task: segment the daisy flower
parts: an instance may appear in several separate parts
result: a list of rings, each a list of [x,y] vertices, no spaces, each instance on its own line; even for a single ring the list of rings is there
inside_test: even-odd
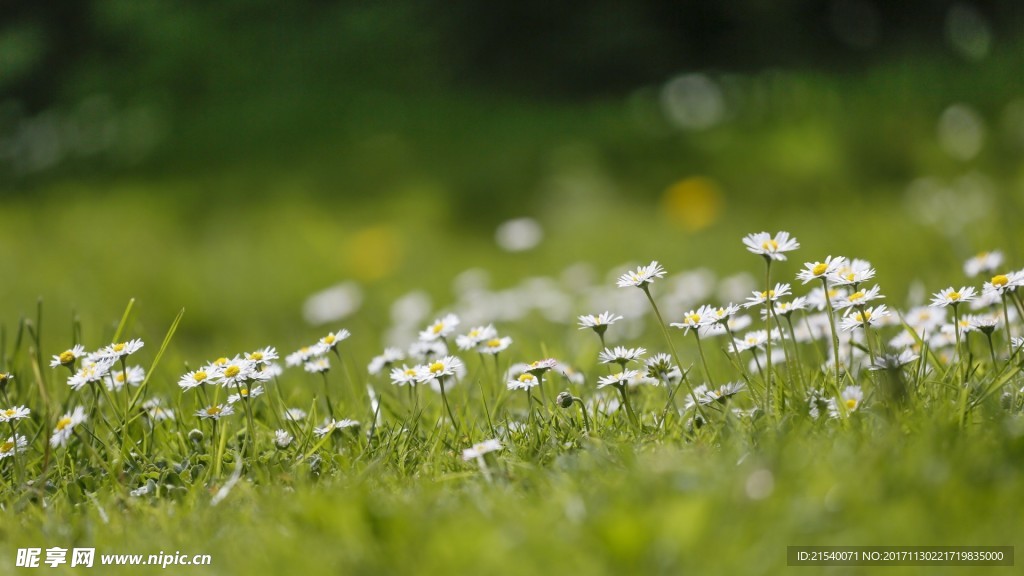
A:
[[[304,370],[309,373],[324,373],[330,370],[330,361],[328,357],[324,356],[320,356],[304,363]]]
[[[208,371],[205,369],[200,369],[194,371],[188,372],[179,379],[178,384],[183,390],[188,390],[210,382],[211,380],[212,370]]]
[[[264,388],[261,386],[257,386],[253,389],[241,388],[240,392],[229,396],[227,400],[228,404],[233,404],[243,398],[250,399],[258,397],[264,393]]]
[[[252,380],[264,380],[269,378],[269,374],[264,374],[256,370],[254,364],[247,360],[236,358],[229,361],[225,364],[219,367],[214,378],[222,387],[234,387],[245,383]]]
[[[841,394],[840,399],[844,407],[847,414],[857,410],[860,406],[864,396],[860,386],[847,386]],[[835,418],[839,418],[841,413],[836,404],[835,399],[829,399],[829,409],[830,417]]]
[[[267,364],[273,362],[279,358],[276,348],[272,347],[266,347],[249,353],[245,353],[245,359],[257,364]]]
[[[539,377],[546,372],[557,367],[558,363],[554,358],[549,358],[535,361],[526,366],[524,371]]]
[[[107,358],[117,360],[133,354],[143,347],[145,343],[140,339],[134,339],[126,342],[113,343],[103,348],[96,353],[96,357]]]
[[[718,320],[712,314],[712,309],[707,306],[702,306],[696,310],[691,310],[683,314],[683,321],[678,323],[671,323],[670,325],[684,330],[684,334],[688,334],[691,328],[696,330],[714,323]]]
[[[985,283],[983,287],[983,295],[996,294],[1000,296],[1007,292],[1011,292],[1024,283],[1024,276],[1019,272],[1009,272],[1005,274],[998,274],[992,277],[990,281]]]
[[[666,273],[665,269],[656,261],[652,261],[650,265],[638,267],[636,271],[622,274],[619,278],[617,283],[618,287],[637,287],[644,288],[655,279],[664,277]]]
[[[234,408],[229,404],[215,404],[201,409],[196,412],[197,416],[202,419],[207,419],[218,420],[224,417],[234,414]]]
[[[397,367],[392,369],[390,375],[392,383],[399,386],[410,385],[415,385],[422,370],[422,366],[417,366],[409,367],[405,365],[399,368]]]
[[[479,344],[477,348],[478,352],[494,355],[506,350],[513,342],[512,337],[495,337]]]
[[[826,299],[834,303],[846,297],[848,291],[842,288],[830,287],[827,291],[822,287],[816,287],[809,292],[806,297],[809,305],[819,311],[825,311],[828,307],[828,303]]]
[[[437,319],[425,329],[419,333],[420,340],[428,342],[446,338],[452,334],[460,322],[459,318],[453,314],[447,314],[444,317]]]
[[[285,449],[293,442],[294,438],[290,433],[283,429],[275,430],[274,443],[278,449]]]
[[[142,404],[142,408],[144,409],[147,415],[151,420],[155,421],[174,420],[175,414],[173,410],[163,406],[163,402],[160,398],[154,397]]]
[[[76,406],[73,411],[65,414],[59,419],[53,432],[50,439],[51,446],[55,448],[65,446],[72,436],[76,426],[83,423],[87,420],[85,409],[80,406]]]
[[[894,370],[911,363],[920,357],[910,350],[904,350],[897,354],[886,354],[879,358],[876,363],[869,366],[868,369],[873,371],[890,370]]]
[[[4,443],[0,444],[0,460],[14,455],[19,452],[21,452],[28,446],[28,441],[24,435],[16,435],[8,438]]]
[[[475,348],[481,343],[491,339],[497,338],[497,331],[492,323],[491,325],[474,327],[466,334],[457,336],[455,340],[457,347],[463,351],[469,351]]]
[[[964,265],[964,272],[969,277],[975,277],[982,273],[990,273],[996,271],[1003,263],[1003,253],[997,250],[989,252],[983,252],[967,260]]]
[[[745,384],[741,382],[732,382],[724,384],[713,390],[707,390],[702,397],[698,395],[698,400],[703,404],[710,404],[716,402],[723,403],[729,398],[737,394],[745,389]]]
[[[761,349],[766,345],[769,335],[765,330],[757,330],[746,333],[742,339],[735,339],[731,346],[731,351],[738,353],[753,349]],[[780,333],[777,329],[773,329],[771,333],[771,337],[774,341],[780,338]]]
[[[665,353],[659,353],[647,360],[645,364],[647,376],[662,382],[669,383],[677,381],[682,377],[680,369],[674,364],[670,355]]]
[[[145,370],[140,366],[130,366],[124,371],[116,370],[109,373],[109,377],[105,381],[107,389],[111,391],[119,391],[127,384],[133,386],[139,386],[145,379]]]
[[[933,332],[946,323],[947,313],[944,308],[937,309],[927,306],[920,306],[909,310],[904,317],[906,323],[919,332]]]
[[[773,289],[766,291],[752,291],[753,297],[746,298],[747,302],[743,305],[748,308],[764,304],[771,299],[772,303],[782,297],[790,295],[791,286],[787,283],[777,283]]]
[[[593,330],[600,335],[605,333],[608,327],[618,321],[623,319],[622,315],[617,315],[607,311],[594,315],[582,315],[578,317],[578,325],[581,330],[589,328]]]
[[[851,310],[841,321],[840,325],[842,330],[849,331],[859,327],[872,326],[876,325],[880,319],[888,315],[889,311],[884,304],[873,308],[869,307],[861,311],[855,311]]]
[[[781,231],[776,234],[774,238],[767,232],[754,233],[750,234],[743,238],[743,243],[750,252],[761,255],[767,259],[782,261],[786,260],[785,252],[791,251],[801,247],[795,238],[791,238],[788,232]]]
[[[420,366],[420,369],[417,381],[421,383],[436,379],[441,380],[450,376],[454,376],[462,364],[461,360],[453,356],[445,356],[429,364]]]
[[[825,279],[834,274],[845,265],[846,261],[845,257],[839,256],[834,257],[829,255],[824,262],[804,263],[804,269],[797,274],[797,279],[802,280],[804,284],[820,279]]]
[[[462,453],[463,459],[467,461],[475,459],[482,458],[485,454],[503,449],[500,441],[496,439],[491,439],[480,443],[475,444],[470,448],[464,449]]]
[[[83,360],[82,365],[76,373],[68,379],[68,385],[74,390],[78,390],[88,384],[99,382],[108,374],[114,363],[114,359],[107,357],[103,357],[94,361],[87,358]]]
[[[369,364],[367,369],[370,375],[376,375],[386,368],[390,368],[394,363],[399,362],[405,359],[405,354],[398,348],[389,347],[384,350],[382,354],[374,357]]]
[[[806,310],[808,306],[806,297],[801,296],[789,301],[779,301],[774,304],[774,311],[775,315],[783,317],[788,317],[797,311]],[[761,310],[761,316],[763,320],[766,316],[768,312],[766,308]]]
[[[538,377],[528,372],[525,372],[516,378],[508,380],[507,387],[510,390],[518,390],[516,389],[528,390],[540,384]]]
[[[337,332],[331,332],[319,339],[317,345],[321,347],[322,350],[327,351],[334,351],[340,342],[350,337],[351,335],[347,329],[342,329]]]
[[[639,361],[646,352],[646,349],[642,347],[632,348],[628,348],[621,346],[617,346],[613,349],[606,348],[599,353],[599,361],[605,364],[616,363],[622,366],[630,362]]]
[[[860,259],[855,259],[850,262],[839,266],[837,270],[828,277],[829,282],[836,286],[857,285],[871,279],[875,276],[875,270],[868,261]]]
[[[325,351],[322,347],[318,345],[306,346],[286,356],[285,360],[288,367],[303,365],[311,359],[318,356],[322,355]]]
[[[444,341],[439,340],[433,341],[418,341],[413,343],[409,349],[409,356],[422,362],[433,358],[448,355],[448,348]]]
[[[880,293],[880,287],[876,285],[867,290],[858,290],[845,296],[838,300],[833,302],[833,306],[836,311],[858,306],[862,306],[866,303],[881,298],[885,298]]]
[[[1011,346],[1015,351],[1019,350],[1024,347],[1024,337],[1012,337],[1011,340]]]
[[[961,287],[958,291],[952,287],[949,287],[938,292],[933,295],[930,307],[937,307],[956,306],[963,302],[968,302],[975,299],[975,289],[972,287]]]
[[[289,421],[296,422],[303,420],[307,417],[307,412],[299,408],[287,408],[284,413],[284,418]]]
[[[52,357],[50,364],[51,367],[55,368],[59,366],[72,366],[78,359],[83,358],[86,354],[85,348],[80,344],[72,347],[72,348]]]
[[[335,420],[334,418],[326,420],[324,426],[318,427],[314,429],[314,433],[321,438],[335,431],[351,427],[359,426],[359,422],[351,419]]]
[[[625,370],[620,372],[599,378],[597,388],[600,389],[610,385],[617,386],[624,386],[631,380],[639,376],[639,372],[635,370]]]
[[[988,314],[983,315],[965,315],[964,319],[969,325],[971,329],[979,331],[987,335],[993,333],[1001,321],[999,316]]]
[[[24,406],[14,406],[16,407],[0,410],[0,422],[8,422],[15,421],[26,418],[30,415],[31,410]]]

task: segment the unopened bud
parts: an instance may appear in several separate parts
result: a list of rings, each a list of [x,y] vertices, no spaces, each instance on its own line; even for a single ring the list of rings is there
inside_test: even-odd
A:
[[[567,409],[571,407],[574,401],[574,397],[568,391],[562,391],[556,398],[556,404],[563,409]]]

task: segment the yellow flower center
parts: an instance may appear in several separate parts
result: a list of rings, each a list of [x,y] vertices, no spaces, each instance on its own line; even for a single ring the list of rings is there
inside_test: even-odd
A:
[[[829,289],[827,294],[830,299],[837,297],[839,295],[839,291],[835,289]]]
[[[59,431],[63,430],[72,424],[72,419],[65,416],[59,420],[55,428]]]
[[[846,406],[848,410],[852,410],[856,408],[857,406],[857,400],[853,398],[851,398],[846,400]]]
[[[955,291],[948,293],[948,298],[952,301],[958,301],[960,300],[962,296],[960,292]]]
[[[217,416],[222,412],[222,408],[219,406],[212,406],[205,410],[206,414],[210,416]]]
[[[700,323],[698,322],[702,319],[700,315],[695,313],[693,313],[686,316],[685,320],[690,323],[693,324]]]
[[[229,378],[237,376],[240,372],[240,368],[236,365],[232,365],[227,367],[224,371],[224,375]]]
[[[213,364],[219,366],[226,364],[230,361],[225,357],[221,357],[216,360],[215,360]]]
[[[820,276],[827,271],[828,265],[824,263],[817,263],[812,269],[812,274],[815,276]]]
[[[431,329],[434,334],[439,334],[444,328],[444,324],[442,323],[438,323],[434,325],[433,325]]]
[[[242,388],[240,391],[240,395],[244,397],[247,397],[249,394],[249,390],[246,388]]]
[[[856,277],[856,275],[854,272],[850,272],[845,275],[846,280],[850,282],[854,281]]]
[[[260,352],[254,352],[249,355],[249,359],[256,362],[259,362],[263,360],[263,354]]]
[[[4,418],[5,417],[9,418],[15,416],[16,412],[14,409],[7,409],[3,411]]]
[[[113,345],[112,350],[119,353],[121,352],[125,349],[126,345],[125,343],[118,343]]]
[[[487,342],[487,346],[493,348],[499,347],[501,344],[501,340],[499,339],[492,339]]]
[[[126,379],[125,374],[123,373],[118,373],[115,378],[117,382],[124,383]]]
[[[208,376],[206,372],[202,371],[198,371],[194,373],[193,377],[194,381],[199,382],[204,381]]]
[[[766,299],[775,297],[775,291],[773,290],[768,290],[768,291],[760,293],[760,297]]]
[[[863,291],[858,291],[848,296],[848,300],[852,302],[864,298],[865,294]]]
[[[68,350],[69,351],[62,352],[59,356],[59,360],[62,365],[66,365],[71,363],[75,360],[75,356],[72,351]]]
[[[10,441],[5,441],[0,447],[0,453],[6,453],[11,451],[15,446],[14,442]]]
[[[770,239],[762,242],[762,249],[769,251],[777,250],[779,247],[778,243],[774,239]]]
[[[336,339],[336,338],[333,334],[329,334],[322,339],[323,343],[329,345],[334,343]]]
[[[429,367],[429,371],[434,374],[444,371],[445,367],[443,363],[438,361],[433,363]]]
[[[524,373],[518,377],[519,381],[524,383],[533,381],[536,379],[533,375],[528,373]]]
[[[407,368],[404,372],[405,377],[406,376],[415,376],[416,374],[416,370],[409,368]]]
[[[1000,274],[993,277],[991,281],[991,284],[996,287],[1001,287],[1007,285],[1009,281],[1008,276]]]
[[[473,328],[467,335],[471,338],[475,338],[479,337],[480,333],[479,329]]]

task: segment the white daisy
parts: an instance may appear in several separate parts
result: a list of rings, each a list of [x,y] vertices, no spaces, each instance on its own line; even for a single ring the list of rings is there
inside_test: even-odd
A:
[[[838,300],[833,302],[834,309],[838,311],[857,306],[862,306],[868,302],[885,297],[880,294],[880,287],[876,285],[867,290],[858,290],[849,294]]]
[[[237,386],[253,380],[262,380],[267,379],[270,375],[263,374],[255,369],[254,363],[237,357],[218,367],[213,379],[223,387],[233,388]]]
[[[161,398],[153,397],[142,404],[142,407],[145,411],[147,416],[153,421],[158,421],[173,420],[175,416],[174,410],[164,407]]]
[[[983,252],[967,260],[964,265],[964,272],[969,277],[975,277],[982,273],[990,273],[996,271],[1003,264],[1003,253],[998,251]]]
[[[680,369],[674,363],[670,355],[664,353],[660,353],[648,359],[645,364],[647,376],[665,383],[672,383],[676,382],[682,377]]]
[[[624,386],[631,380],[639,376],[639,372],[635,370],[625,370],[614,374],[604,376],[598,379],[598,383],[597,388],[600,389],[610,385],[619,386]]]
[[[827,291],[820,286],[811,290],[806,297],[809,305],[813,308],[819,311],[825,311],[828,307],[828,303],[826,300],[826,294],[828,300],[834,303],[846,297],[849,291],[843,288],[830,287]]]
[[[113,391],[120,391],[126,383],[131,386],[139,386],[145,379],[145,370],[140,366],[129,366],[125,371],[115,370],[111,371],[108,376],[104,381],[108,390]]]
[[[113,343],[103,348],[96,353],[96,357],[109,358],[116,360],[130,355],[136,352],[144,346],[142,339],[134,339],[126,342]]]
[[[691,310],[683,314],[683,318],[682,322],[676,323],[671,323],[670,326],[683,329],[685,334],[688,334],[691,329],[697,330],[703,327],[708,326],[717,322],[717,317],[713,315],[713,308],[706,306],[702,306],[696,310]]]
[[[774,238],[767,232],[754,233],[750,234],[743,238],[743,243],[750,252],[761,255],[768,259],[782,261],[786,260],[785,252],[791,251],[801,247],[795,238],[791,238],[788,232],[781,231],[776,234]]]
[[[491,339],[497,338],[497,331],[492,323],[491,325],[474,327],[466,334],[457,336],[455,340],[457,347],[463,351],[469,351],[474,349],[481,343]]]
[[[475,459],[482,458],[485,454],[503,449],[500,441],[496,439],[491,439],[480,443],[475,444],[470,448],[464,449],[462,453],[463,459],[467,461]]]
[[[83,423],[87,420],[85,409],[80,406],[76,406],[73,411],[65,414],[59,419],[53,432],[50,439],[50,443],[53,448],[64,446],[68,443],[73,434],[75,427]]]
[[[1009,272],[1005,274],[998,274],[992,277],[990,281],[985,283],[983,287],[983,294],[987,295],[992,294],[997,294],[1001,297],[1004,293],[1013,291],[1024,283],[1024,275],[1019,272]]]
[[[257,364],[267,364],[273,362],[279,358],[276,348],[270,346],[251,352],[245,354],[245,359]]]
[[[707,389],[702,397],[698,395],[698,400],[703,404],[710,404],[716,402],[723,403],[729,398],[737,394],[745,389],[745,384],[741,382],[732,382],[724,384],[713,390]]]
[[[620,287],[639,287],[643,288],[652,283],[654,279],[664,277],[666,273],[665,269],[656,261],[652,261],[650,265],[638,267],[636,271],[624,273],[619,277],[617,285]]]
[[[939,329],[939,327],[946,323],[947,313],[944,308],[936,309],[929,306],[920,306],[911,309],[905,314],[904,318],[907,324],[919,332],[933,332]]]
[[[178,384],[183,390],[188,390],[210,382],[211,382],[211,376],[213,371],[208,371],[205,369],[201,369],[189,372],[188,372],[179,379]]]
[[[389,347],[384,350],[382,354],[374,357],[369,364],[367,369],[370,375],[376,375],[386,368],[390,368],[394,363],[399,362],[405,359],[405,354],[398,348]]]
[[[410,345],[409,352],[409,356],[417,361],[422,362],[435,358],[448,355],[448,348],[443,340],[428,341],[417,341]]]
[[[264,389],[261,385],[251,389],[243,388],[237,393],[229,395],[227,402],[229,404],[233,404],[243,398],[252,399],[264,394]]]
[[[755,330],[745,334],[742,339],[735,339],[729,350],[735,353],[741,353],[748,350],[755,349],[762,349],[766,344],[770,334],[764,330]],[[771,333],[772,340],[777,340],[781,337],[778,329],[773,329]]]
[[[78,371],[68,379],[68,385],[74,390],[78,390],[88,384],[100,382],[109,372],[115,361],[112,357],[103,357],[95,360],[84,358],[81,366]]]
[[[558,363],[556,359],[550,358],[535,361],[526,366],[525,371],[539,377],[546,372],[557,367]]]
[[[840,325],[842,330],[849,331],[859,327],[870,326],[876,325],[880,319],[888,315],[889,311],[884,304],[873,308],[869,307],[862,311],[856,310],[851,310],[847,315],[842,318]]]
[[[779,301],[774,304],[774,309],[775,315],[783,317],[788,317],[797,311],[806,310],[808,306],[806,298],[801,296],[789,301]],[[765,308],[760,311],[761,319],[765,319],[769,311]]]
[[[349,338],[351,335],[347,329],[342,329],[336,332],[331,332],[319,339],[317,345],[321,347],[324,351],[331,351],[335,350],[339,343],[344,340]]]
[[[510,390],[518,390],[516,389],[528,390],[540,384],[538,377],[528,372],[526,372],[515,378],[507,381],[507,388]]]
[[[857,285],[871,279],[875,276],[875,270],[868,261],[860,259],[855,259],[838,267],[836,271],[828,277],[829,282],[836,286]]]
[[[421,383],[433,380],[442,380],[450,376],[454,376],[462,364],[461,360],[453,356],[447,356],[436,360],[432,363],[420,366],[420,369],[417,381]]]
[[[513,342],[512,337],[494,337],[480,343],[477,348],[478,352],[495,355],[507,349]]]
[[[337,420],[332,418],[325,420],[325,425],[314,429],[314,432],[317,436],[322,437],[335,431],[351,427],[359,426],[359,422],[351,419]]]
[[[791,286],[787,283],[777,283],[773,289],[766,291],[752,291],[753,297],[749,297],[744,305],[747,308],[761,305],[769,301],[775,302],[780,298],[790,295]]]
[[[599,361],[605,364],[616,363],[622,366],[630,362],[639,361],[646,352],[646,349],[641,347],[633,348],[627,348],[623,346],[617,346],[613,349],[606,348],[599,353]]]
[[[399,386],[410,385],[415,385],[423,367],[418,365],[411,367],[404,365],[401,367],[392,368],[390,375],[392,383]]]
[[[608,311],[595,315],[582,315],[578,317],[578,321],[579,329],[583,330],[588,328],[592,329],[599,334],[603,334],[609,326],[624,318]]]
[[[304,370],[309,373],[323,373],[330,370],[330,361],[328,357],[324,356],[320,356],[304,363]]]
[[[437,319],[425,329],[419,333],[420,340],[427,342],[446,338],[452,334],[460,322],[459,318],[453,314],[447,314],[444,317]]]
[[[885,354],[867,369],[874,371],[889,370],[894,370],[911,363],[920,357],[910,350],[904,350],[897,354]]]
[[[215,404],[201,409],[196,412],[197,416],[202,419],[207,419],[218,420],[224,417],[234,414],[234,408],[229,404]]]
[[[845,257],[839,256],[834,257],[830,255],[822,262],[804,263],[805,269],[797,274],[797,279],[802,280],[804,285],[812,281],[828,277],[836,273],[839,269],[845,265],[846,261]]]
[[[285,449],[293,442],[294,438],[287,430],[279,429],[275,430],[275,434],[274,443],[277,448],[281,449]]]
[[[937,307],[956,306],[964,302],[968,302],[975,299],[975,288],[966,286],[957,290],[951,287],[942,290],[934,294],[932,298],[931,307]]]
[[[307,412],[299,408],[287,408],[284,413],[284,418],[289,421],[296,422],[304,420],[307,416]]]
[[[17,453],[21,452],[27,447],[28,443],[26,437],[23,435],[16,435],[8,438],[4,443],[0,444],[0,460],[8,457],[13,456]]]
[[[296,351],[286,356],[286,365],[290,367],[295,366],[303,365],[311,359],[323,355],[326,351],[321,345],[317,344],[317,345],[303,347]]]
[[[841,394],[840,399],[845,409],[846,414],[856,411],[860,406],[863,400],[863,393],[860,386],[847,386]],[[829,399],[829,409],[830,417],[835,418],[839,418],[841,413],[836,404],[835,399]]]
[[[24,406],[16,406],[14,407],[0,410],[0,422],[8,422],[15,421],[26,418],[30,415],[31,410]]]
[[[992,334],[999,325],[1002,319],[999,316],[992,314],[985,314],[981,315],[965,315],[964,319],[970,326],[971,330],[976,330],[986,334]]]
[[[83,358],[86,354],[85,348],[80,344],[72,347],[72,348],[52,357],[50,366],[55,368],[59,366],[72,366],[78,359]]]

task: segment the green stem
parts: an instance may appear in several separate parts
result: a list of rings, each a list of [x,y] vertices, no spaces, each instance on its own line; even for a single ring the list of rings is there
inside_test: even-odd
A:
[[[699,403],[692,386],[689,381],[686,373],[682,373],[682,364],[679,359],[679,357],[665,323],[647,285],[643,285],[641,288],[649,301],[655,313],[664,336],[668,344],[674,360],[681,371],[683,380],[699,414],[707,420],[707,419]]]

